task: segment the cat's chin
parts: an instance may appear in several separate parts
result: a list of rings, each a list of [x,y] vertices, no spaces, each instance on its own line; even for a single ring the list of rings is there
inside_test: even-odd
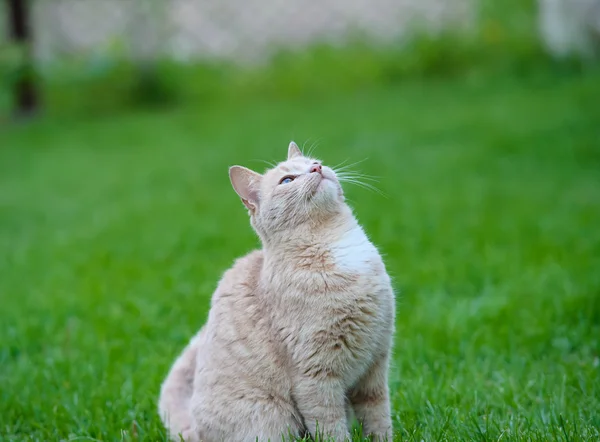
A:
[[[317,191],[326,191],[328,187],[332,187],[335,186],[335,182],[330,179],[326,177],[323,177],[320,182],[318,186]]]
[[[336,181],[323,177],[314,192],[312,200],[322,209],[326,209],[328,211],[337,211],[338,206],[343,202],[343,198],[340,197],[341,193],[339,184]]]
[[[328,193],[335,194],[336,183],[330,179],[322,176],[313,191],[313,197],[326,198]]]

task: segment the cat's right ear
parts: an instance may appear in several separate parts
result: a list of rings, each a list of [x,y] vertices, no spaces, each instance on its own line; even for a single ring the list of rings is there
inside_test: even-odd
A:
[[[253,213],[256,211],[259,201],[259,191],[262,175],[259,174],[251,170],[241,166],[232,166],[229,170],[229,176],[234,189],[246,207]]]
[[[294,141],[291,141],[288,147],[288,160],[299,156],[303,156],[302,152]]]

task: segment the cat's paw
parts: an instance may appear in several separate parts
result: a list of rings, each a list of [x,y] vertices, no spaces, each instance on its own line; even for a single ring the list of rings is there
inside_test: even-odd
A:
[[[372,433],[370,435],[372,441],[375,442],[393,442],[393,435],[391,431],[388,432]]]

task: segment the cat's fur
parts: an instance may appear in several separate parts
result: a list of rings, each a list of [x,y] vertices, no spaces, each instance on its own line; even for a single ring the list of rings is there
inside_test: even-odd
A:
[[[295,144],[291,143],[288,150],[288,159],[262,175],[239,166],[230,168],[230,177],[234,188],[248,209],[253,227],[260,237],[263,248],[239,259],[223,276],[214,294],[207,322],[175,362],[161,389],[159,412],[173,440],[200,441],[282,441],[282,435],[297,436],[307,432],[314,437],[316,429],[340,442],[349,436],[349,413],[353,413],[363,425],[364,434],[375,434],[376,440],[393,439],[388,388],[388,370],[394,324],[395,306],[393,290],[380,255],[368,239],[345,202],[340,184],[333,170],[303,155]],[[287,174],[296,177],[291,183],[279,184]]]

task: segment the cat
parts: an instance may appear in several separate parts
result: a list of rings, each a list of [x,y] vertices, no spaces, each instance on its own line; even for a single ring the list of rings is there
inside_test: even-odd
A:
[[[349,425],[352,414],[363,424],[363,434],[372,434],[375,440],[393,440],[388,375],[395,321],[395,300],[391,282],[381,257],[360,226],[345,201],[343,191],[336,173],[316,159],[306,157],[293,141],[288,148],[288,159],[262,175],[241,166],[231,166],[229,173],[232,186],[248,210],[251,224],[261,240],[262,248],[239,259],[225,272],[214,293],[207,322],[177,358],[161,388],[158,411],[173,440],[190,442],[279,441],[286,437],[325,436],[340,442],[350,437]]]

